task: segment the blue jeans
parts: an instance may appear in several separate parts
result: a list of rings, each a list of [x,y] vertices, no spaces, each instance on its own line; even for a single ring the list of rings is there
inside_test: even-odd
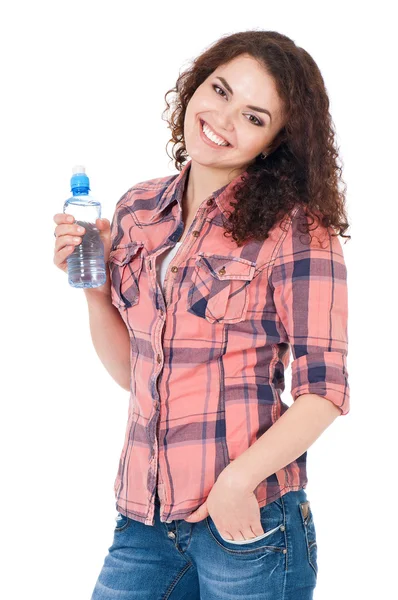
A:
[[[317,577],[317,546],[313,515],[304,487],[298,491],[291,491],[260,509],[260,516],[264,534],[248,540],[228,541],[221,536],[210,516],[196,523],[188,523],[183,520],[174,520],[169,523],[161,523],[159,516],[159,500],[156,505],[154,526],[149,526],[119,514],[113,536],[113,542],[109,549],[90,600],[244,600],[248,597],[252,600],[312,600]]]

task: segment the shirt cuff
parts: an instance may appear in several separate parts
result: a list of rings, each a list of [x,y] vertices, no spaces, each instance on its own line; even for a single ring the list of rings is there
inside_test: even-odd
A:
[[[291,394],[294,401],[299,396],[307,393],[316,394],[329,400],[339,407],[344,416],[350,411],[350,393],[348,381],[348,374],[346,362],[346,354],[336,351],[331,352],[325,351],[304,355],[292,361],[292,377]]]

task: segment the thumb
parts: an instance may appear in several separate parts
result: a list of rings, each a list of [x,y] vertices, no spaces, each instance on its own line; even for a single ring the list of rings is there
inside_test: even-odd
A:
[[[188,522],[195,522],[203,520],[205,517],[209,515],[206,502],[205,502],[197,509],[187,517],[184,520]]]
[[[105,231],[108,229],[110,229],[110,222],[108,219],[104,218],[100,219],[99,217],[96,221],[96,224],[99,230],[100,229],[101,231]]]

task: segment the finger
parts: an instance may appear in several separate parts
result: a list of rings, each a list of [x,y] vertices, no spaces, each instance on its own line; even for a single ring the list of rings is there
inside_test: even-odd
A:
[[[240,533],[235,533],[235,535],[232,535],[229,531],[225,530],[220,530],[222,529],[217,528],[222,537],[226,538],[225,539],[233,541],[237,539],[241,539],[243,538],[239,538]]]
[[[225,530],[222,534],[223,537],[230,540],[237,541],[249,540],[253,538],[261,535],[265,533],[262,527],[261,523],[256,525],[246,527],[242,527],[236,531],[232,532]]]
[[[66,255],[64,256],[66,256],[73,252],[75,248],[75,246],[71,245],[67,245],[59,251],[60,256]]]
[[[65,228],[66,223],[70,226],[70,225],[75,222],[73,215],[70,215],[66,213],[58,213],[54,215],[53,219],[57,225],[57,226],[54,231],[55,238],[56,237],[65,233],[66,233]],[[72,232],[72,230],[69,231]],[[62,226],[61,228],[59,227]]]
[[[110,223],[108,219],[102,218],[104,219],[97,219],[96,222],[97,227],[102,231],[107,229],[110,228]]]
[[[244,531],[243,527],[242,530],[238,530],[237,532],[233,534],[233,539],[239,541],[237,540],[241,541],[247,539],[251,539],[249,538],[254,537],[251,531],[250,530],[250,534]]]
[[[249,536],[250,537],[256,537],[261,535],[264,533],[265,533],[261,524],[260,522],[260,524],[251,526],[249,530],[246,532],[245,530],[245,537]]]
[[[55,242],[55,247],[56,251],[60,251],[62,249],[66,246],[70,246],[74,247],[80,244],[82,240],[83,239],[79,236],[73,235],[58,235]]]
[[[248,539],[261,535],[265,533],[260,518],[256,519],[247,525],[241,525],[240,529],[244,537],[244,538]]]
[[[67,245],[62,248],[56,252],[54,254],[54,264],[59,267],[62,268],[66,267],[66,258],[73,252],[74,248],[74,246]]]
[[[85,228],[77,224],[59,224],[55,229],[54,234],[55,232],[55,237],[59,238],[66,235],[73,236],[83,236],[85,232]],[[71,243],[71,239],[70,241],[67,243]]]
[[[72,223],[75,221],[74,216],[66,213],[56,213],[53,218],[54,222],[58,225],[64,223]]]

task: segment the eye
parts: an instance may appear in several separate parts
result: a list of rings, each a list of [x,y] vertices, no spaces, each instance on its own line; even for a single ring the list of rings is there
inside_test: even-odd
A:
[[[217,85],[216,84],[212,84],[214,85],[212,86],[215,91],[216,89],[216,88],[222,91],[223,94],[225,94],[224,90]],[[218,93],[217,91],[216,93]],[[219,93],[218,95],[220,95]]]
[[[254,118],[256,122],[252,121],[249,121],[252,123],[256,125],[257,126],[262,126],[262,122],[256,117],[253,115],[249,114],[248,116]],[[225,91],[219,86],[215,84],[211,85],[218,95],[222,95],[216,91],[216,89],[221,90],[222,94],[224,94],[226,97]]]
[[[256,121],[256,123],[255,124],[259,126],[263,125],[262,124],[259,120],[258,118],[253,115],[248,115],[249,117],[253,117]],[[254,122],[252,121],[251,121],[252,123]]]

